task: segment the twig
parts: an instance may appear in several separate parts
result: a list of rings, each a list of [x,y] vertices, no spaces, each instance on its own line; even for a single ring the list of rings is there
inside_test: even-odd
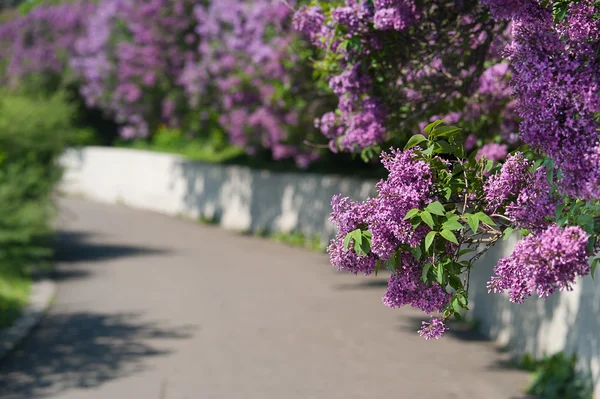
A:
[[[329,146],[324,144],[320,144],[312,143],[305,139],[302,143],[310,147],[316,148],[320,148],[325,149],[329,148]]]
[[[290,10],[295,11],[295,9],[286,1],[288,0],[280,0],[283,4],[287,6]]]

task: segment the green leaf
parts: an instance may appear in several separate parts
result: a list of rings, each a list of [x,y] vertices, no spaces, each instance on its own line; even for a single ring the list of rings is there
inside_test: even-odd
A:
[[[414,147],[418,145],[424,141],[428,141],[426,137],[420,134],[416,134],[411,137],[406,144],[404,149],[407,150]]]
[[[473,252],[475,250],[468,248],[464,248],[466,249],[463,249],[458,252],[458,256],[459,258],[465,255],[466,254]]]
[[[414,217],[411,221],[412,228],[415,229],[421,224],[421,220],[420,216],[419,218]]]
[[[435,143],[436,147],[435,152],[439,154],[454,154],[458,148],[455,146],[449,144],[448,142],[444,141],[438,141],[436,142]]]
[[[359,248],[359,251],[355,251],[360,255],[367,255],[370,253],[371,249],[371,243],[369,238],[364,239],[366,240],[362,240],[361,244]]]
[[[476,216],[471,214],[467,214],[467,220],[470,227],[474,234],[476,234],[478,230],[479,224],[479,220]]]
[[[411,248],[411,252],[415,258],[415,259],[420,260],[422,255],[422,252],[420,247],[413,247],[415,248]]]
[[[425,239],[425,249],[428,251],[432,244],[437,233],[436,231],[432,231],[428,233]]]
[[[381,265],[382,262],[381,259],[378,259],[376,263],[375,274],[375,276],[377,276],[379,272]]]
[[[434,150],[434,146],[429,146],[428,148],[423,151],[423,155],[424,154],[430,157],[432,156]]]
[[[544,162],[543,159],[538,159],[533,165],[530,170],[532,171],[530,172],[535,172],[542,164]]]
[[[347,251],[349,247],[350,241],[352,238],[352,232],[349,232],[344,238],[343,242],[344,246],[344,250],[346,250]]]
[[[442,237],[449,241],[453,243],[458,244],[457,238],[453,232],[447,229],[443,229],[440,234]]]
[[[452,306],[453,310],[457,313],[459,313],[461,309],[457,298],[454,298],[452,301]]]
[[[496,224],[489,216],[482,212],[477,212],[475,215],[479,220],[489,225],[490,226],[495,226]]]
[[[595,276],[594,276],[596,268],[597,268],[599,261],[600,263],[600,258],[597,258],[593,260],[591,266],[591,275],[593,280],[595,281]]]
[[[425,133],[428,135],[430,135],[432,131],[436,129],[439,126],[445,123],[444,122],[443,120],[436,120],[436,121],[428,125],[424,128]]]
[[[489,172],[490,171],[493,169],[494,163],[493,161],[487,159],[485,167],[485,171]]]
[[[563,202],[556,207],[555,213],[555,217],[558,218],[562,213],[565,207],[565,205]]]
[[[588,242],[587,249],[587,250],[589,253],[593,253],[596,245],[596,239],[595,237],[591,237]]]
[[[411,219],[412,218],[420,213],[420,211],[418,208],[414,208],[410,210],[409,210],[403,220]]]
[[[450,230],[459,230],[463,229],[464,226],[456,219],[452,219],[443,223],[442,228]]]
[[[427,277],[430,270],[432,266],[432,264],[430,261],[423,266],[422,275],[421,277],[422,281],[426,283],[428,281]]]
[[[504,233],[503,240],[506,240],[505,241],[509,239],[511,235],[514,231],[515,229],[511,227],[509,227],[505,229]]]
[[[551,185],[553,184],[554,178],[554,171],[553,169],[549,169],[547,172],[547,182]]]
[[[444,187],[443,192],[444,190],[444,198],[448,201],[450,200],[452,193],[452,188],[450,187]]]
[[[454,135],[460,131],[461,131],[461,129],[453,126],[441,126],[437,128],[436,128],[434,133],[435,137],[439,137],[450,136]]]
[[[427,211],[423,211],[421,214],[421,218],[429,227],[433,229],[435,225],[431,213]]]
[[[462,315],[461,317],[460,313],[456,312],[455,311],[454,316],[457,321],[462,321]]]
[[[444,268],[442,264],[438,264],[437,266],[437,270],[436,279],[439,284],[443,286],[444,284]]]
[[[593,234],[594,232],[594,218],[590,215],[580,215],[577,219],[577,224],[581,226],[588,234]]]
[[[436,201],[431,203],[425,208],[425,209],[431,213],[437,215],[444,216],[446,211],[445,211],[444,207],[440,202]]]
[[[350,233],[352,236],[353,241],[354,239],[354,250],[357,254],[361,254],[362,238],[362,232],[360,229],[356,229]]]
[[[455,164],[452,171],[452,175],[455,175],[463,171],[464,169],[463,165],[458,163],[456,164]]]
[[[396,271],[396,254],[395,254],[385,262],[386,266],[391,272],[395,273]]]
[[[449,278],[449,283],[452,288],[458,291],[459,290],[463,288],[463,285],[461,280],[458,276],[454,275],[451,275]]]

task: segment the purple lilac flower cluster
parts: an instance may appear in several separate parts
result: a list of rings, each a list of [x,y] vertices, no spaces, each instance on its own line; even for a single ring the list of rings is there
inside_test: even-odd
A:
[[[232,143],[243,147],[252,154],[266,147],[276,159],[293,158],[299,166],[306,166],[318,157],[317,146],[306,146],[305,140],[319,144],[323,142],[322,136],[314,126],[315,117],[322,107],[330,108],[334,96],[313,96],[317,90],[311,78],[312,69],[306,55],[310,50],[292,27],[293,1],[287,5],[278,0],[198,2],[194,0],[100,0],[96,2],[75,2],[57,6],[40,6],[28,15],[0,25],[0,63],[3,72],[0,84],[17,83],[24,75],[51,72],[61,76],[71,67],[80,86],[80,92],[89,108],[98,108],[121,125],[121,136],[125,139],[147,137],[162,125],[200,134],[211,130],[218,124]],[[373,102],[367,103],[368,112],[356,122],[356,132],[379,118],[379,111]]]
[[[304,93],[312,94],[315,90],[310,75],[309,62],[300,58],[298,52],[306,47],[291,26],[293,12],[288,6],[295,6],[295,1],[287,5],[277,0],[258,0],[250,2],[235,0],[227,0],[196,6],[194,10],[196,22],[195,32],[201,39],[196,58],[186,63],[180,81],[193,104],[200,107],[207,105],[219,111],[219,121],[233,143],[244,148],[251,154],[262,148],[270,149],[275,159],[293,158],[299,166],[305,167],[319,156],[316,150],[302,144],[304,139],[312,140],[317,132],[313,125],[314,118],[307,106],[309,99],[303,97]],[[214,99],[210,95],[211,91],[220,93]],[[317,100],[312,106],[319,105]]]
[[[92,2],[81,2],[70,4],[64,4],[53,6],[38,6],[25,16],[0,24],[0,84],[14,85],[30,74],[48,73],[58,76],[64,72],[75,49],[75,43],[78,37],[86,29],[86,18],[95,11],[96,5]]]
[[[557,198],[550,194],[551,187],[547,180],[547,172],[545,168],[541,168],[533,173],[529,170],[533,164],[526,159],[522,153],[518,152],[508,156],[499,173],[491,176],[484,186],[488,212],[493,213],[503,212],[512,220],[516,227],[537,230],[544,228],[550,223],[546,220],[554,215],[557,204]]]
[[[600,64],[596,55],[596,51],[600,38],[600,20],[594,16],[600,11],[600,4],[591,0],[572,2],[563,21],[556,24],[550,8],[544,8],[534,0],[505,1],[483,0],[498,18],[512,18],[512,42],[507,51],[515,71],[512,83],[517,101],[517,110],[523,120],[520,127],[520,134],[523,141],[544,152],[554,160],[563,173],[561,188],[566,195],[590,200],[600,198],[600,161],[591,150],[599,145],[598,136],[599,124],[595,116],[600,110]]]
[[[192,15],[193,0],[145,0],[141,2],[129,0],[101,0],[95,13],[89,18],[87,34],[77,41],[77,54],[72,61],[73,68],[81,75],[83,81],[81,92],[89,106],[104,109],[123,125],[121,136],[126,139],[145,137],[161,122],[176,126],[180,122],[175,114],[177,107],[182,105],[181,93],[177,98],[178,88],[176,82],[183,70],[186,60],[193,56],[198,39],[193,33],[194,19]]]
[[[374,4],[375,8],[375,12],[373,18],[374,28],[381,30],[393,30],[400,31],[405,29],[415,22],[419,15],[417,8],[413,0],[400,1],[396,0],[375,0]]]
[[[422,207],[432,201],[431,188],[433,183],[431,168],[424,161],[415,159],[415,154],[410,151],[393,151],[388,153],[383,152],[381,161],[390,174],[387,179],[381,181],[377,184],[378,196],[361,203],[337,196],[333,198],[331,221],[337,226],[338,234],[328,247],[331,263],[339,269],[368,275],[374,272],[378,261],[385,261],[393,257],[400,246],[405,245],[412,247],[418,246],[429,230],[425,225],[413,230],[411,222],[403,219],[410,209]],[[389,279],[387,291],[383,298],[383,304],[393,308],[409,305],[421,309],[426,313],[439,312],[446,306],[450,298],[443,288],[436,283],[430,286],[421,281],[422,266],[409,252],[403,252],[398,255],[400,263]],[[358,228],[372,231],[371,251],[365,255],[359,255],[351,247],[346,250],[344,246],[344,236]]]
[[[419,331],[419,335],[427,340],[434,339],[438,339],[443,336],[444,332],[448,330],[447,326],[444,323],[440,318],[432,318],[431,322],[427,322],[423,321],[422,323],[422,327]]]
[[[488,291],[498,293],[508,291],[511,302],[523,303],[525,298],[535,293],[540,297],[546,298],[557,290],[571,290],[576,277],[589,274],[590,270],[587,248],[588,236],[580,227],[576,226],[561,228],[555,225],[550,225],[547,229],[537,234],[533,234],[526,237],[517,244],[511,256],[500,260],[494,269],[495,275],[488,284]]]
[[[500,161],[506,158],[508,153],[508,149],[506,144],[489,143],[484,145],[479,149],[475,159],[482,159],[484,158],[488,160],[495,161]]]
[[[422,267],[420,263],[416,261],[411,257],[407,255],[402,257],[401,263],[396,272],[389,277],[387,290],[383,298],[383,303],[390,308],[398,308],[407,305],[417,308],[428,314],[435,312],[441,312],[443,308],[447,305],[450,299],[450,295],[443,290],[436,282],[428,286],[420,280],[422,272]]]
[[[324,135],[330,139],[330,147],[335,150],[357,151],[410,131],[422,131],[422,126],[436,119],[445,119],[449,123],[465,121],[481,131],[480,120],[490,120],[492,113],[505,123],[495,122],[505,135],[513,137],[516,130],[516,114],[510,104],[510,91],[508,87],[508,64],[502,63],[485,70],[474,61],[474,54],[484,54],[487,62],[498,58],[504,43],[504,26],[480,23],[478,17],[482,11],[475,2],[463,8],[472,10],[466,13],[461,6],[450,6],[444,3],[418,6],[411,0],[378,0],[373,2],[365,1],[347,1],[341,6],[325,11],[319,6],[304,7],[297,12],[294,19],[295,27],[299,30],[326,54],[335,53],[339,71],[329,75],[329,84],[339,100],[337,113],[328,112],[316,123]],[[463,98],[468,98],[466,106],[456,107],[444,116],[439,113],[441,103],[460,103]],[[418,43],[426,43],[428,54],[419,55]],[[432,26],[443,26],[448,32],[441,33]],[[450,43],[443,42],[446,34],[454,38]],[[372,65],[388,65],[383,72]],[[405,114],[395,111],[407,107],[411,108]],[[411,28],[411,40],[406,40],[406,31]],[[463,56],[465,61],[456,61]],[[449,105],[440,109],[453,108]]]

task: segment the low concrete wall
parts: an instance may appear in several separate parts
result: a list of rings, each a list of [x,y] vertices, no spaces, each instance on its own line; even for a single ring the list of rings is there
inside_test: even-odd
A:
[[[330,239],[336,232],[329,220],[331,196],[342,193],[354,199],[363,199],[374,194],[374,181],[343,177],[312,174],[280,173],[251,169],[247,167],[209,164],[190,161],[175,155],[128,149],[97,147],[68,150],[60,161],[66,169],[61,190],[69,194],[81,195],[94,200],[107,203],[121,203],[132,207],[192,218],[204,217],[217,220],[223,227],[243,231],[267,230],[273,232],[285,232],[298,231],[310,235],[316,234]]]
[[[600,285],[589,276],[577,279],[572,291],[557,292],[546,300],[531,296],[525,300],[525,304],[511,304],[506,295],[488,294],[486,284],[493,272],[493,268],[499,259],[510,255],[518,239],[514,237],[507,242],[503,242],[495,246],[480,259],[472,272],[470,290],[472,317],[479,322],[480,329],[483,334],[496,340],[511,351],[516,357],[529,352],[537,357],[562,351],[578,354],[580,368],[591,375],[595,385],[595,398],[600,399]]]
[[[81,150],[69,150],[61,160],[67,170],[62,185],[62,191],[107,203],[122,203],[132,207],[195,218],[201,216],[217,218],[223,227],[243,231],[266,229],[270,231],[301,231],[306,234],[317,234],[330,239],[336,232],[328,220],[331,196],[341,193],[357,200],[374,195],[374,181],[308,174],[278,173],[250,169],[246,167],[215,165],[189,161],[177,156],[136,150],[96,147],[89,147]],[[564,350],[578,353],[582,366],[592,373],[596,386],[596,398],[600,398],[600,287],[589,277],[580,279],[572,292],[564,292],[553,296],[546,301],[530,297],[523,306],[509,303],[506,296],[487,293],[486,284],[498,259],[511,253],[515,240],[499,244],[482,257],[471,276],[472,302],[473,317],[480,322],[483,333],[505,345],[515,354],[531,353],[538,356]]]

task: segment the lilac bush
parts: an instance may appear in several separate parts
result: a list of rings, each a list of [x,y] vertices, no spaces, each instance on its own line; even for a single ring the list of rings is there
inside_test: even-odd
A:
[[[75,51],[75,43],[86,27],[86,18],[95,11],[96,5],[92,2],[81,2],[47,6],[43,5],[36,7],[23,17],[18,17],[4,23],[0,24],[0,85],[14,87],[33,77],[41,78],[46,81],[57,80],[67,81],[71,77],[68,72],[69,63]]]
[[[149,136],[161,123],[173,126],[185,125],[179,118],[187,116],[185,111],[175,112],[187,107],[182,88],[177,83],[187,61],[195,56],[194,51],[199,39],[194,31],[195,23],[193,12],[194,0],[145,0],[141,1],[127,0],[100,0],[94,14],[89,19],[87,33],[76,42],[76,54],[72,61],[72,66],[82,79],[81,92],[88,106],[101,108],[122,125],[121,136],[126,139]]]
[[[335,152],[361,153],[364,160],[378,159],[389,175],[377,184],[377,196],[360,203],[336,195],[331,218],[339,232],[328,248],[332,265],[351,273],[376,274],[384,267],[391,271],[383,301],[388,307],[414,306],[430,316],[418,332],[426,339],[439,339],[447,329],[446,321],[469,307],[470,272],[484,252],[516,231],[522,236],[513,253],[497,264],[488,286],[489,292],[507,292],[511,301],[520,303],[533,294],[545,298],[558,290],[570,290],[578,277],[593,273],[599,259],[590,261],[600,247],[600,50],[600,2],[593,0],[432,0],[335,0],[331,1],[231,0],[213,1],[175,0],[102,0],[36,7],[25,16],[0,24],[0,85],[17,86],[31,79],[78,83],[88,106],[101,109],[119,123],[124,139],[147,137],[166,125],[178,134],[205,135],[223,131],[231,143],[259,156],[266,151],[276,160],[292,159],[303,168],[316,159],[323,147]]]
[[[543,152],[555,161],[562,174],[561,189],[570,196],[586,199],[600,199],[600,159],[590,150],[599,146],[598,133],[599,124],[597,114],[600,110],[600,66],[597,55],[600,36],[600,20],[597,15],[598,4],[591,0],[558,3],[562,20],[556,21],[551,8],[536,1],[502,2],[487,0],[497,18],[512,18],[512,44],[506,49],[515,71],[512,84],[517,102],[517,110],[523,120],[520,129],[522,140],[536,149]]]
[[[481,32],[483,39],[469,30],[469,24],[485,26],[487,11],[478,4],[436,4],[449,15],[456,11],[461,28],[447,27],[453,43],[431,40],[422,46],[435,55],[429,58],[416,51],[402,53],[402,46],[387,44],[398,32],[409,31],[411,40],[422,40],[419,29],[435,22],[432,2],[366,1],[318,2],[296,14],[296,26],[326,54],[316,66],[322,69],[339,101],[337,111],[324,114],[320,127],[336,149],[355,150],[400,137],[406,150],[381,155],[390,177],[378,184],[378,196],[358,204],[347,198],[334,197],[332,219],[340,231],[329,247],[331,262],[338,268],[366,274],[377,273],[382,266],[392,271],[382,303],[391,307],[411,305],[432,316],[431,322],[424,322],[419,334],[426,339],[439,339],[447,329],[445,321],[468,308],[470,273],[476,262],[493,244],[517,231],[523,236],[511,255],[498,261],[487,289],[492,293],[507,292],[511,301],[520,303],[533,294],[545,299],[558,290],[571,290],[577,278],[594,272],[600,258],[593,258],[600,248],[600,122],[599,95],[600,2],[592,1],[482,0],[498,23]],[[406,131],[408,117],[418,115],[424,135],[417,133],[410,137],[397,128],[398,116],[391,105],[398,98],[418,107],[399,120]],[[471,47],[485,41],[483,67],[462,60],[464,48],[456,48],[454,40],[461,42],[461,32],[465,32]],[[490,142],[477,133],[477,118],[488,119],[491,109],[500,110],[497,125],[486,125],[498,132]],[[379,116],[355,133],[351,127],[364,117],[367,102],[376,102]],[[451,49],[460,68],[450,72],[437,53],[437,45]],[[467,74],[479,80],[475,90],[463,92],[457,86],[445,91],[443,76],[456,85],[463,83]],[[523,152],[508,152],[519,141],[525,144]],[[421,101],[429,95],[428,88],[438,96],[437,101]],[[449,100],[460,100],[461,109],[454,109]],[[431,85],[414,85],[423,78]],[[497,59],[502,52],[511,63]],[[432,112],[438,105],[444,112]],[[508,42],[503,51],[500,41]]]
[[[517,230],[525,237],[516,246],[513,254],[499,262],[488,285],[490,292],[508,292],[512,301],[520,303],[533,292],[544,299],[557,290],[571,290],[576,277],[587,275],[597,263],[589,264],[590,258],[598,246],[600,203],[575,200],[561,196],[550,178],[554,170],[551,161],[533,162],[520,152],[508,155],[506,163],[497,165],[487,157],[479,157],[477,151],[467,153],[460,137],[460,129],[445,125],[440,121],[424,127],[426,135],[415,135],[407,142],[405,150],[382,154],[382,161],[390,175],[377,185],[378,195],[361,203],[338,196],[334,197],[331,220],[339,230],[328,249],[332,264],[341,270],[368,275],[385,268],[391,271],[383,303],[392,308],[408,305],[418,308],[433,317],[432,322],[424,322],[420,335],[427,339],[439,338],[447,328],[444,323],[452,316],[459,318],[462,311],[468,308],[470,273],[476,262],[495,243]],[[576,206],[570,207],[570,201],[575,201]]]
[[[332,101],[327,95],[319,95],[311,76],[311,66],[309,59],[314,52],[302,41],[291,25],[295,1],[265,0],[244,1],[228,0],[196,5],[194,10],[196,21],[195,33],[201,38],[196,59],[186,63],[180,80],[193,104],[203,110],[218,114],[218,121],[232,143],[246,149],[252,155],[264,148],[271,151],[274,160],[292,158],[303,168],[318,157],[319,152],[315,146],[305,145],[306,141],[316,144],[323,143],[322,137],[314,126],[313,120],[320,107]]]
[[[329,139],[332,149],[356,152],[378,146],[384,142],[401,143],[412,133],[419,132],[429,122],[439,119],[463,127],[466,133],[476,133],[487,140],[491,138],[490,131],[494,130],[514,143],[517,121],[508,86],[509,65],[500,61],[500,50],[507,39],[507,22],[497,22],[485,17],[486,11],[474,1],[461,1],[458,6],[452,1],[417,2],[412,0],[397,0],[318,2],[300,9],[295,17],[295,25],[324,54],[316,66],[338,98],[338,108],[325,113],[317,123]]]

